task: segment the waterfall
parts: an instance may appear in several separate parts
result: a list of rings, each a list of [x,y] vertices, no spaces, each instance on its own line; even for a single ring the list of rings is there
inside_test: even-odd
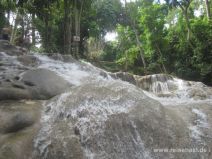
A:
[[[43,88],[53,81],[48,77],[59,77],[58,83],[64,80],[68,88],[48,98],[44,98],[44,101],[38,101],[36,97],[28,101],[22,98],[18,105],[17,110],[8,111],[17,105],[17,100],[7,102],[12,102],[12,107],[5,102],[0,101],[3,105],[1,114],[3,126],[0,123],[0,128],[15,122],[13,116],[8,115],[14,111],[14,115],[22,109],[23,114],[25,115],[30,105],[22,103],[38,103],[36,110],[37,115],[30,126],[13,133],[7,135],[1,130],[0,136],[7,139],[2,143],[6,146],[4,150],[8,149],[7,144],[10,142],[13,147],[9,152],[20,149],[25,153],[30,143],[30,151],[27,158],[36,159],[128,159],[179,158],[186,158],[190,159],[203,157],[204,158],[211,158],[211,153],[175,153],[155,152],[164,148],[168,148],[172,149],[179,148],[208,146],[210,148],[212,144],[211,135],[211,130],[212,126],[211,122],[212,89],[199,82],[186,81],[170,75],[162,74],[143,76],[136,76],[129,73],[120,72],[113,74],[100,69],[85,61],[77,61],[68,56],[56,55],[51,56],[47,55],[35,54],[21,56],[10,56],[4,53],[0,53],[0,59],[3,65],[0,65],[1,73],[0,91],[10,89],[17,90],[17,94],[28,89],[39,88],[41,80],[39,83],[26,85],[22,81],[27,72],[35,72],[42,69],[51,72],[55,76],[48,76],[42,80],[47,82],[41,87]],[[41,79],[38,74],[32,74],[33,78],[37,77]],[[29,118],[34,113],[34,109],[28,114]],[[28,64],[24,64],[20,59],[28,61]],[[31,65],[31,61],[36,60],[35,65]],[[32,133],[31,135],[25,137],[26,133]],[[22,117],[18,124],[22,125]],[[56,87],[56,81],[51,86]],[[23,142],[23,148],[18,145]],[[41,93],[49,88],[42,89]],[[14,156],[18,152],[14,151]],[[34,58],[26,58],[29,56]],[[13,84],[11,88],[9,84]],[[13,145],[13,140],[16,141]]]
[[[156,81],[152,83],[150,87],[150,89],[153,93],[157,94],[162,93],[169,93],[169,90],[167,82],[164,82]]]
[[[134,121],[129,121],[126,127],[112,131],[107,132],[109,124],[107,124],[113,116],[120,116],[122,118],[137,106],[137,101],[142,100],[149,100],[132,85],[125,83],[124,85],[116,81],[101,81],[97,82],[78,86],[71,91],[61,95],[60,96],[45,104],[45,109],[43,113],[41,121],[42,123],[42,127],[35,141],[35,146],[37,149],[35,158],[51,158],[53,153],[51,149],[52,144],[59,141],[66,145],[74,138],[79,138],[82,148],[84,158],[89,159],[121,158],[126,159],[134,157],[136,159],[144,158],[149,159],[151,158],[149,153],[146,149],[141,138]],[[66,158],[66,155],[71,154],[65,145],[63,149],[64,154],[60,154],[62,158]],[[128,135],[125,137],[118,133],[128,131]],[[119,150],[119,153],[109,153],[112,149]],[[115,135],[113,140],[109,139],[112,134]],[[104,96],[97,92],[104,92]],[[130,154],[125,150],[131,150]],[[66,125],[60,126],[61,122]],[[66,135],[66,131],[68,135],[64,137],[64,132]],[[63,126],[67,129],[63,131]],[[117,118],[117,122],[119,122],[119,118]],[[57,133],[57,137],[53,135]],[[85,92],[86,89],[89,92]]]

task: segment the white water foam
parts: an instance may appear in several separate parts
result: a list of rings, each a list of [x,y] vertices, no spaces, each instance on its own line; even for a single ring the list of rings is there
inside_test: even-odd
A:
[[[48,152],[48,148],[51,143],[51,136],[54,130],[53,126],[55,121],[62,115],[62,118],[58,119],[63,121],[69,123],[67,129],[71,131],[73,128],[73,123],[70,121],[75,121],[74,127],[80,132],[80,138],[82,145],[84,145],[83,149],[86,159],[106,158],[109,154],[103,151],[96,153],[92,151],[89,146],[85,146],[93,139],[89,139],[95,136],[101,136],[101,134],[104,134],[105,128],[105,123],[111,115],[115,114],[115,115],[119,114],[128,113],[136,104],[136,98],[140,99],[147,98],[139,93],[139,89],[134,90],[136,87],[125,82],[119,81],[124,85],[117,86],[118,82],[109,88],[120,93],[113,95],[108,95],[104,98],[100,99],[89,95],[83,96],[83,100],[80,101],[80,103],[76,102],[76,104],[72,105],[67,101],[73,96],[75,91],[62,94],[56,99],[50,102],[45,104],[45,109],[43,113],[41,121],[42,125],[42,128],[39,133],[35,142],[35,147],[38,147],[38,150],[41,156],[47,156]],[[150,159],[148,157],[149,153],[145,149],[142,140],[137,131],[135,123],[133,126],[136,136],[132,136],[134,143],[138,149],[142,150],[142,152],[139,151],[135,156],[145,156],[146,159]],[[132,90],[135,94],[134,99],[123,99],[121,94],[122,90],[129,91],[130,94]],[[107,88],[109,87],[106,85],[111,85],[111,81],[107,82],[103,81],[97,86],[103,86]],[[122,145],[122,139],[116,144]],[[57,134],[57,138],[60,138],[60,134]],[[60,140],[66,142],[62,137]],[[78,90],[78,87],[75,89]]]
[[[78,65],[75,63],[64,63],[64,62],[51,59],[47,56],[43,55],[36,55],[36,57],[38,57],[41,62],[39,68],[43,68],[48,69],[55,72],[60,76],[61,76],[66,80],[72,84],[77,86],[80,85],[81,85],[82,81],[85,80],[90,77],[90,74],[87,72],[80,69],[79,65]]]
[[[164,82],[157,81],[153,82],[150,88],[150,89],[154,94],[165,93],[169,93],[169,90],[167,82]]]
[[[205,135],[204,134],[201,129],[208,128],[209,128],[208,121],[207,123],[207,118],[206,114],[201,111],[198,109],[194,109],[196,108],[192,109],[192,114],[193,112],[196,116],[196,118],[194,122],[195,125],[193,125],[189,126],[189,128],[191,132],[191,137],[197,141],[201,141],[201,137]]]

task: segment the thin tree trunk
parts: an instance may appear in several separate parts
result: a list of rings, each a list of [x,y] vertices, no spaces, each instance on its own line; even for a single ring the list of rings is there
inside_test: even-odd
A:
[[[10,19],[10,10],[7,10],[7,18],[9,22]]]
[[[44,47],[47,52],[51,51],[50,50],[49,41],[50,41],[49,36],[49,20],[48,15],[45,15],[44,21],[45,25],[45,32],[44,43]]]
[[[13,45],[14,44],[16,36],[17,28],[19,20],[19,11],[17,11],[17,14],[15,19],[14,28],[13,26],[12,31],[10,41]]]
[[[30,25],[30,18],[31,18],[29,14],[26,14],[26,23],[25,36],[26,37],[28,38],[30,34],[29,35],[30,32],[30,28],[31,30]]]
[[[125,54],[125,59],[126,57],[125,64],[125,71],[129,70],[128,69],[128,55],[126,51]],[[124,9],[126,16],[127,14],[127,2],[128,1],[124,0],[124,4],[125,10]]]
[[[67,54],[71,54],[72,50],[71,52],[71,47],[72,39],[71,41],[72,34],[71,30],[72,24],[71,7],[71,3],[70,0],[64,0],[64,53]]]
[[[138,33],[135,27],[133,25],[133,29],[135,34],[137,46],[138,46],[140,54],[142,61],[145,71],[146,71],[146,64],[144,56],[144,51],[143,53],[142,45],[139,39]]]
[[[135,34],[137,47],[139,48],[139,51],[142,61],[145,72],[146,72],[146,62],[144,56],[144,52],[143,51],[141,41],[140,43],[138,32],[136,28],[135,23],[134,21],[130,20],[131,25]],[[127,1],[125,0],[125,10],[127,16]]]
[[[187,40],[190,40],[191,32],[192,34],[191,29],[188,15],[188,11],[186,11],[189,9],[186,9],[185,11],[184,9],[184,14],[186,22],[188,32],[187,35]]]
[[[210,6],[209,0],[205,0],[206,12],[207,16],[209,20],[211,19]]]
[[[44,47],[45,51],[49,53],[51,50],[51,45],[50,47],[51,41],[51,39],[49,35],[50,35],[50,31],[49,16],[50,9],[49,4],[49,3],[47,0],[47,5],[46,3],[45,8],[49,11],[46,13],[45,14],[43,19],[45,27],[45,32],[43,40],[44,42]]]
[[[126,57],[125,64],[125,70],[127,73],[128,69],[128,54],[126,50],[125,53],[125,59]]]
[[[36,41],[35,36],[35,30],[34,23],[35,17],[35,13],[32,13],[32,25],[31,23],[32,27],[32,46],[35,46]]]
[[[75,36],[80,38],[80,29],[81,25],[80,27],[81,17],[83,6],[83,2],[85,1],[78,2],[79,4],[80,2],[80,9],[77,8],[77,4],[77,0],[75,0],[74,7],[75,24]],[[79,54],[79,42],[81,41],[77,41],[82,39],[77,39],[76,41],[76,38],[74,42],[75,44],[75,57],[78,58]]]
[[[75,35],[73,36],[78,37],[79,37],[79,11],[77,7],[77,0],[75,0],[74,6],[74,10],[75,22]],[[75,39],[74,44],[75,42],[75,49],[74,56],[77,58],[79,50],[79,48],[78,44],[79,44],[78,40]]]
[[[156,43],[156,47],[158,51],[159,55],[161,59],[161,62],[164,74],[165,73],[167,73],[167,70],[163,62],[162,57],[162,53],[158,45]]]
[[[188,2],[186,6],[181,5],[183,4],[178,3],[178,4],[182,11],[184,16],[185,16],[185,19],[188,32],[187,35],[187,39],[189,42],[192,33],[189,20],[188,11],[190,5],[192,1],[193,0],[188,0]]]
[[[21,15],[21,24],[20,22],[21,28],[21,39],[23,39],[24,41],[25,37],[25,28],[24,21],[24,17],[25,16]]]

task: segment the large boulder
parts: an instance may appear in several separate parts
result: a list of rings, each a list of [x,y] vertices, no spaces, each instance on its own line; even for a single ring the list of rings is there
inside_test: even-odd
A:
[[[126,72],[118,72],[116,73],[111,73],[109,74],[112,78],[117,79],[119,79],[130,83],[136,85],[136,81],[133,74]]]
[[[57,53],[52,53],[54,54],[50,53],[52,54],[47,54],[48,57],[52,59],[65,62],[70,63],[79,62],[75,59],[70,55],[64,55]]]
[[[202,123],[201,119],[192,119],[197,115],[192,112],[192,106],[184,106],[168,107],[163,106],[158,102],[146,96],[141,90],[132,85],[117,81],[112,81],[103,83],[92,83],[73,88],[72,91],[52,99],[46,103],[45,111],[43,113],[41,122],[43,126],[36,139],[35,152],[34,159],[41,159],[45,157],[47,159],[57,158],[70,159],[83,159],[87,158],[100,159],[110,158],[111,159],[127,159],[131,158],[136,159],[152,159],[167,159],[171,158],[176,159],[180,158],[193,159],[198,159],[201,157],[208,158],[212,157],[210,153],[192,153],[186,152],[182,153],[170,152],[155,152],[159,149],[175,149],[175,150],[187,148],[202,148],[202,141],[208,149],[212,144],[212,139],[206,139],[206,135],[212,130],[209,128],[195,127],[195,121]],[[201,143],[192,136],[196,128],[199,132],[199,129],[204,130],[200,137]],[[208,112],[210,104],[205,108],[200,108],[212,115],[211,109]],[[212,120],[209,115],[207,120]]]
[[[1,119],[0,126],[0,159],[27,159],[31,158],[33,150],[33,140],[35,136],[38,132],[40,127],[39,120],[40,118],[41,102],[37,101],[0,101],[0,121]]]
[[[3,86],[4,87],[0,87],[0,100],[14,100],[27,99],[31,99],[33,98],[30,91],[25,89],[17,88],[15,88],[12,86],[7,87]]]
[[[48,99],[64,92],[69,88],[72,86],[65,80],[54,72],[46,69],[36,69],[34,70],[29,70],[21,73],[21,75],[12,76],[2,80],[0,84],[0,100],[10,100],[29,99]]]
[[[31,95],[33,99],[48,99],[57,95],[65,92],[71,85],[65,80],[54,72],[46,69],[36,69],[34,70],[30,70],[24,73],[22,76],[20,81],[27,85],[28,90],[31,92]]]
[[[66,91],[71,85],[61,77],[56,74],[55,72],[45,69],[37,69],[33,70],[30,70],[24,73],[22,76],[20,81],[27,85],[32,95],[32,98],[37,99],[48,99],[52,97],[62,93]]]
[[[32,55],[25,55],[21,56],[18,56],[17,59],[21,64],[25,66],[29,66],[33,67],[38,66],[40,62],[37,57],[36,57]]]
[[[9,41],[4,40],[0,40],[0,52],[4,52],[8,54],[8,55],[15,56],[23,55],[27,53],[28,51],[26,49],[12,45]]]
[[[155,84],[157,82],[163,84],[161,83],[166,83],[170,80],[173,80],[173,77],[169,75],[165,74],[155,74],[155,75],[139,76],[133,76],[135,77],[137,86],[143,89],[148,91],[152,91],[153,84]],[[158,89],[160,90],[160,85],[158,85]]]

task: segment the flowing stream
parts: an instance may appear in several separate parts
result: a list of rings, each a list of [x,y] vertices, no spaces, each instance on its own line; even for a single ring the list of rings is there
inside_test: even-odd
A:
[[[92,65],[86,62],[81,62],[74,60],[70,62],[63,62],[63,60],[56,60],[45,55],[33,54],[39,61],[39,65],[30,69],[44,68],[53,71],[66,80],[72,85],[68,91],[49,100],[43,102],[43,109],[41,117],[41,128],[34,140],[34,146],[33,159],[126,159],[183,158],[198,159],[202,154],[187,154],[171,153],[167,154],[157,153],[153,153],[153,148],[180,147],[191,147],[212,146],[211,127],[210,123],[212,114],[208,113],[212,105],[212,89],[199,82],[186,81],[169,76],[161,75],[153,75],[146,77],[139,77],[137,84],[134,85],[120,79],[114,79],[111,74]],[[16,58],[5,54],[1,53],[2,60],[9,62],[12,60],[18,68],[20,64]],[[203,157],[211,157],[207,153]]]

